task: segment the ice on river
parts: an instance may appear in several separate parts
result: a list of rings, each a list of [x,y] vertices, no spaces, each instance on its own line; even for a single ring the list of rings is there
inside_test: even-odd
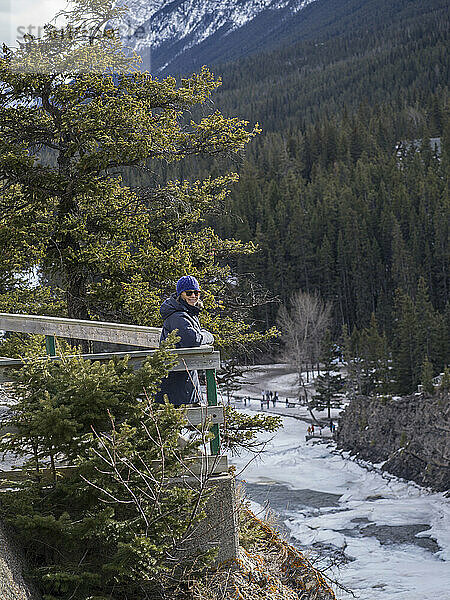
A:
[[[335,451],[333,443],[321,444],[304,441],[308,423],[288,417],[283,417],[284,428],[268,440],[262,457],[249,462],[249,455],[232,458],[241,478],[252,484],[253,489],[267,490],[270,503],[270,483],[284,484],[290,490],[312,490],[319,493],[338,494],[337,501],[329,502],[330,506],[291,504],[278,511],[291,535],[302,546],[311,546],[318,543],[330,545],[343,551],[350,561],[333,574],[362,600],[450,600],[450,500],[440,493],[433,493],[411,482],[405,481],[370,467],[365,468],[344,454]],[[428,549],[417,545],[424,538],[431,538]],[[350,597],[345,592],[337,591],[338,598]],[[259,501],[255,508],[265,503]]]

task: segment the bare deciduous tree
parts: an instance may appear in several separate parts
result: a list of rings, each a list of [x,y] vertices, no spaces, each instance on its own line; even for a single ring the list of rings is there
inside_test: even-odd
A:
[[[278,324],[281,330],[285,346],[286,360],[294,366],[299,377],[299,383],[304,384],[303,373],[306,373],[306,381],[309,382],[310,369],[318,362],[321,349],[321,343],[326,330],[329,326],[331,315],[331,304],[322,300],[319,295],[301,291],[297,291],[291,298],[289,306],[282,306],[278,315]]]

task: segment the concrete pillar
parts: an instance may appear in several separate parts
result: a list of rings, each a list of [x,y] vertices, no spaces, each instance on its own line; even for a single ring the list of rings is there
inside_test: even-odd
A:
[[[216,562],[219,564],[238,559],[239,552],[238,533],[238,519],[235,484],[234,476],[227,474],[210,476],[206,485],[208,489],[213,488],[213,492],[205,507],[206,517],[195,526],[184,546],[185,550],[194,551],[198,550],[205,551],[216,547],[218,552]],[[198,481],[192,477],[187,477],[173,480],[174,485],[182,485],[198,487]]]

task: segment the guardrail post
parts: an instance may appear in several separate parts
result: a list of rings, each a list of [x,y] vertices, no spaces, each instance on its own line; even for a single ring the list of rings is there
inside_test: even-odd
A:
[[[55,336],[47,335],[45,337],[46,350],[48,355],[51,356],[56,356]]]
[[[215,374],[215,369],[206,369],[207,400],[208,406],[217,406],[217,388]],[[210,443],[211,453],[212,455],[216,455],[219,453],[220,445],[220,437],[219,426],[220,425],[216,424],[211,427],[211,430],[214,436]]]

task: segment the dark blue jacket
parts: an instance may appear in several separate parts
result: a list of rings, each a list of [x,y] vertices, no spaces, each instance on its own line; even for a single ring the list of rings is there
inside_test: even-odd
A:
[[[214,336],[206,330],[201,328],[198,316],[201,309],[196,306],[191,306],[181,299],[179,301],[175,293],[161,305],[160,313],[164,321],[160,341],[165,340],[172,331],[177,330],[177,334],[181,339],[177,344],[176,348],[196,347],[207,344],[211,346],[214,342]],[[169,373],[168,377],[161,381],[161,388],[156,397],[157,402],[163,402],[164,395],[168,396],[170,402],[175,405],[190,404],[200,401],[200,389],[197,371],[179,371]]]

